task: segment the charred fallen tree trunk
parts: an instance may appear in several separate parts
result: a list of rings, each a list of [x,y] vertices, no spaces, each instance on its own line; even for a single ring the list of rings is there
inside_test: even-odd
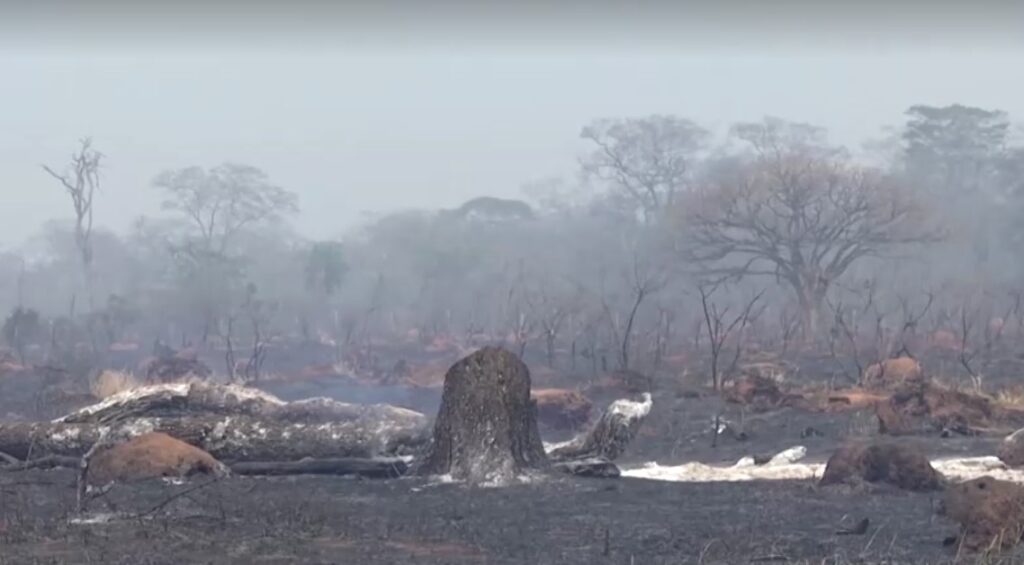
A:
[[[621,455],[631,441],[635,438],[640,426],[649,413],[652,406],[652,399],[650,393],[644,393],[642,402],[638,402],[622,399],[614,401],[590,430],[565,444],[555,446],[547,453],[550,459],[557,462],[578,461],[590,459],[613,461]]]
[[[405,460],[398,458],[380,458],[368,459],[346,458],[336,458],[334,459],[312,459],[296,461],[280,462],[275,461],[245,462],[236,463],[230,466],[231,471],[238,475],[293,475],[310,474],[348,476],[357,476],[369,478],[396,478],[405,474],[408,468]]]
[[[391,421],[398,425],[410,427],[427,427],[426,417],[418,412],[385,404],[366,405],[345,403],[322,397],[290,402],[286,402],[260,390],[236,385],[220,385],[197,382],[146,386],[115,395],[99,403],[85,407],[57,420],[66,423],[108,423],[125,421],[140,417],[193,417],[205,415],[243,416],[285,423],[315,423]]]
[[[161,432],[204,450],[223,462],[253,461],[288,462],[304,459],[371,458],[410,454],[420,449],[429,439],[427,418],[421,413],[387,405],[354,405],[321,398],[287,403],[255,389],[199,383],[183,383],[148,386],[115,395],[97,404],[83,408],[53,422],[0,424],[0,451],[23,461],[48,456],[82,457],[101,437],[108,442],[118,442],[150,432]]]
[[[397,478],[402,476],[408,471],[408,465],[403,458],[334,458],[332,459],[306,459],[298,461],[251,461],[237,462],[227,467],[233,475],[283,476],[291,475],[309,475],[357,476],[367,478]],[[59,467],[77,469],[81,467],[82,457],[51,455],[25,461],[15,461],[5,465],[0,465],[0,472],[6,471],[11,472],[32,469],[47,469]]]
[[[121,424],[75,423],[17,423],[0,425],[0,451],[22,460],[52,455],[80,457],[105,433],[110,441],[126,440],[149,432],[161,432],[204,450],[223,462],[252,461],[296,461],[306,458],[370,458],[414,453],[427,441],[425,429],[403,427],[392,422],[333,422],[309,424],[290,422],[277,422],[245,417],[218,417],[170,418],[137,418]]]

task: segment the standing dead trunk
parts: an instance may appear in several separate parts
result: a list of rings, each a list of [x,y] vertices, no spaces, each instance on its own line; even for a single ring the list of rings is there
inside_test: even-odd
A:
[[[435,424],[432,445],[419,470],[419,474],[450,474],[453,478],[474,483],[499,483],[508,481],[528,470],[546,469],[549,464],[542,445],[536,421],[536,408],[530,397],[530,376],[527,366],[511,352],[498,347],[486,347],[453,364],[446,375],[441,407]]]
[[[798,298],[798,302],[801,313],[801,334],[805,342],[812,342],[818,334],[821,313],[828,287],[823,283],[815,284],[805,283],[795,288]]]

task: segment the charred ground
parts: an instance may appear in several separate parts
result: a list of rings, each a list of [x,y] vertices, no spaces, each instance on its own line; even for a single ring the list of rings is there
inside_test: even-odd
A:
[[[427,563],[729,563],[764,562],[817,563],[940,563],[952,561],[957,553],[942,541],[957,532],[955,524],[935,514],[941,493],[909,493],[886,487],[820,488],[811,481],[676,483],[625,478],[608,480],[560,477],[503,488],[472,488],[420,478],[365,480],[325,477],[194,479],[179,485],[157,480],[117,486],[90,504],[91,523],[75,522],[75,472],[61,469],[0,473],[0,563]],[[842,442],[876,434],[871,411],[817,413],[788,407],[744,416],[745,408],[708,397],[700,398],[663,391],[656,395],[652,414],[620,462],[624,468],[655,460],[664,465],[692,461],[731,464],[744,455],[772,453],[797,444],[808,446],[809,460],[822,461]],[[907,438],[935,455],[992,454],[995,440],[979,438]],[[710,423],[716,413],[745,424],[746,440],[723,437],[712,448]],[[871,524],[865,535],[836,535],[866,517]],[[1000,557],[1006,564],[1023,557],[1011,552]],[[807,437],[809,426],[821,432]]]
[[[1,562],[6,563],[446,563],[743,563],[755,561],[826,563],[943,563],[953,555],[942,543],[956,528],[935,518],[936,495],[907,493],[883,488],[871,493],[821,489],[808,482],[724,483],[669,483],[629,479],[611,481],[568,478],[498,489],[474,489],[416,479],[366,481],[311,477],[276,479],[237,479],[172,486],[158,482],[112,489],[95,511],[125,515],[107,523],[79,524],[69,522],[74,498],[74,475],[67,471],[4,474],[0,479]],[[872,525],[865,536],[835,535],[865,517]]]

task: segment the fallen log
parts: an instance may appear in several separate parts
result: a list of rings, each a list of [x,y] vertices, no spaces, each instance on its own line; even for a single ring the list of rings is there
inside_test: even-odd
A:
[[[6,465],[0,466],[0,472],[13,472],[34,469],[48,469],[60,467],[67,468],[79,468],[81,463],[81,458],[64,456],[50,455],[35,459],[24,461],[13,461]]]
[[[590,431],[564,444],[555,446],[546,453],[552,461],[559,462],[599,458],[609,461],[613,461],[622,454],[627,446],[634,438],[640,426],[649,413],[652,406],[651,393],[643,393],[643,401],[639,402],[622,399],[613,402]]]
[[[161,432],[208,452],[219,460],[229,462],[252,461],[296,461],[309,457],[317,459],[346,458],[368,458],[404,455],[416,452],[429,440],[426,425],[411,425],[407,422],[382,419],[368,419],[339,422],[309,423],[272,421],[242,416],[207,416],[203,417],[141,417],[118,423],[85,423],[49,422],[0,424],[0,451],[22,460],[50,455],[82,457],[104,433],[112,441],[121,441],[150,432]]]
[[[334,458],[332,459],[311,459],[285,462],[275,461],[263,461],[241,462],[230,465],[231,472],[238,475],[293,475],[310,474],[348,476],[357,476],[369,478],[396,478],[406,474],[408,467],[406,461],[399,458],[362,459],[358,458]]]
[[[559,462],[553,464],[553,469],[572,475],[585,477],[602,478],[616,478],[620,477],[620,469],[609,460],[599,457],[585,459]]]
[[[269,476],[303,475],[308,474],[346,476],[356,476],[368,478],[397,478],[402,476],[409,470],[406,460],[400,458],[378,459],[337,458],[333,459],[311,459],[296,461],[256,461],[234,463],[228,467],[234,475]],[[14,472],[35,469],[49,469],[58,467],[76,469],[80,468],[82,458],[68,456],[50,455],[27,461],[18,461],[0,466],[0,472]]]
[[[350,404],[322,397],[286,402],[268,393],[249,387],[198,382],[152,385],[128,390],[110,397],[99,403],[82,408],[55,421],[66,423],[108,423],[125,421],[140,417],[185,418],[205,415],[218,416],[243,416],[280,422],[308,423],[388,421],[411,427],[428,425],[426,416],[418,412],[385,404]]]

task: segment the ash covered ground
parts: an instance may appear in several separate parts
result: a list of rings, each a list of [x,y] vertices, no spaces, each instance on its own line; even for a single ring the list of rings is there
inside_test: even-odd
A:
[[[331,477],[193,479],[178,485],[159,480],[115,486],[105,495],[92,501],[85,521],[75,515],[75,473],[68,469],[0,473],[0,563],[591,563],[951,563],[957,554],[942,541],[956,533],[956,525],[935,513],[942,493],[920,494],[889,488],[819,488],[814,481],[672,482],[637,479],[587,479],[558,476],[511,487],[482,489],[412,478],[393,480],[361,480]],[[695,461],[728,466],[746,455],[773,453],[799,444],[808,448],[807,462],[822,462],[844,440],[874,434],[870,412],[817,413],[787,408],[753,416],[707,398],[687,398],[663,393],[656,397],[653,411],[620,463],[625,470],[654,460],[663,466]],[[932,457],[992,454],[994,439],[915,439]],[[709,422],[721,409],[729,421],[743,420],[748,437],[742,441],[724,437],[712,448]],[[866,517],[871,525],[863,535],[837,535]],[[1024,554],[1008,553],[995,562],[1024,562]],[[821,434],[805,435],[810,426]],[[559,439],[548,430],[545,440]]]
[[[610,480],[561,478],[502,488],[476,489],[415,479],[372,481],[322,477],[229,479],[207,484],[203,478],[179,486],[158,482],[117,486],[92,506],[93,523],[73,523],[74,473],[67,471],[9,473],[0,478],[1,563],[580,563],[744,563],[754,561],[826,563],[942,563],[953,557],[942,541],[956,529],[935,516],[937,495],[908,493],[884,488],[869,492],[820,489],[807,481],[677,483],[631,479]],[[865,517],[872,521],[868,532],[862,536],[835,535]]]

